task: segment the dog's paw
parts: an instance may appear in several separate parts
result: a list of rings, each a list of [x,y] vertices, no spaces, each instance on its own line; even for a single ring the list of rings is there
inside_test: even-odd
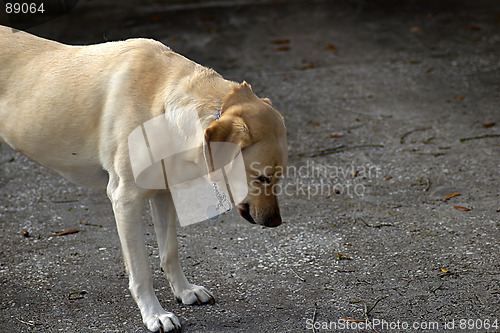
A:
[[[213,304],[216,302],[212,294],[204,287],[190,284],[188,287],[175,294],[175,296],[178,302],[188,305],[199,305],[208,303]]]
[[[167,312],[160,314],[152,314],[147,316],[142,320],[148,329],[153,332],[166,333],[178,333],[183,332],[179,321],[174,314],[169,312]]]

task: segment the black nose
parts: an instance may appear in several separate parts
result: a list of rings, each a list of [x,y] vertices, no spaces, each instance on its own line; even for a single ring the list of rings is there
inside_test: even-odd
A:
[[[263,224],[268,227],[276,227],[282,224],[282,220],[280,214],[278,213],[271,218],[269,219]]]

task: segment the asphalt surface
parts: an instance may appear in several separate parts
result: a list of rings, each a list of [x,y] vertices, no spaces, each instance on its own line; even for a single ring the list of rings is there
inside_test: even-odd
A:
[[[85,44],[136,37],[148,37],[160,40],[177,51],[235,81],[247,80],[261,97],[269,97],[284,116],[288,130],[291,173],[284,181],[280,198],[284,224],[275,230],[250,225],[233,212],[216,222],[205,222],[179,229],[181,257],[186,274],[193,283],[202,284],[215,294],[216,305],[187,307],[176,303],[159,269],[158,253],[150,218],[144,217],[158,297],[164,307],[179,316],[185,332],[421,332],[499,332],[500,324],[500,4],[495,1],[277,1],[161,2],[132,1],[126,3],[82,0],[70,13],[28,31],[70,44]],[[130,296],[111,208],[105,194],[75,186],[3,145],[0,151],[0,332],[145,332],[138,310]],[[74,229],[80,232],[56,237],[57,232]],[[365,327],[367,317],[373,327]]]

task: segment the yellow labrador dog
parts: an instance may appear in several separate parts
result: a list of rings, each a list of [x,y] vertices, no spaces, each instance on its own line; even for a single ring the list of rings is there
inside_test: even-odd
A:
[[[223,79],[220,75],[181,56],[159,42],[145,39],[137,39],[86,46],[69,46],[0,26],[0,137],[14,149],[76,183],[106,190],[113,208],[125,263],[129,278],[129,288],[139,308],[145,324],[150,331],[180,331],[181,327],[177,317],[162,308],[153,290],[152,276],[145,246],[141,215],[147,200],[151,203],[155,231],[157,236],[162,268],[177,299],[185,304],[214,303],[214,298],[207,289],[188,282],[179,263],[176,234],[176,212],[170,191],[147,189],[137,186],[132,171],[127,140],[130,133],[138,126],[159,115],[169,115],[168,136],[188,122],[179,111],[188,106],[195,109],[204,132],[198,146],[214,141],[235,143],[241,148],[249,190],[244,200],[237,205],[241,216],[250,222],[272,227],[280,225],[281,220],[277,199],[273,192],[264,190],[276,184],[287,163],[286,130],[282,118],[267,99],[258,98],[247,83],[239,84]],[[207,167],[187,157],[177,162],[180,168]]]

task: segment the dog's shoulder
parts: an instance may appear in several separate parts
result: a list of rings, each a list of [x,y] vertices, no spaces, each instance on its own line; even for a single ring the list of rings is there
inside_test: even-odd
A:
[[[148,52],[173,52],[168,46],[159,41],[153,39],[143,38],[133,38],[122,41],[112,42],[111,43],[119,44],[124,50],[140,50]]]
[[[87,51],[90,53],[113,58],[119,57],[119,62],[125,62],[135,64],[139,67],[158,66],[167,66],[166,62],[178,61],[179,55],[173,51],[166,45],[159,41],[151,39],[141,38],[133,38],[121,41],[106,42],[106,43],[90,45],[88,50],[83,50],[83,52]]]
[[[168,46],[156,40],[143,38],[133,38],[125,40],[109,42],[101,44],[95,44],[94,46],[98,47],[102,47],[104,49],[108,49],[114,53],[124,54],[128,56],[137,57],[145,57],[150,59],[150,61],[158,56],[163,57],[170,54],[176,54]]]

